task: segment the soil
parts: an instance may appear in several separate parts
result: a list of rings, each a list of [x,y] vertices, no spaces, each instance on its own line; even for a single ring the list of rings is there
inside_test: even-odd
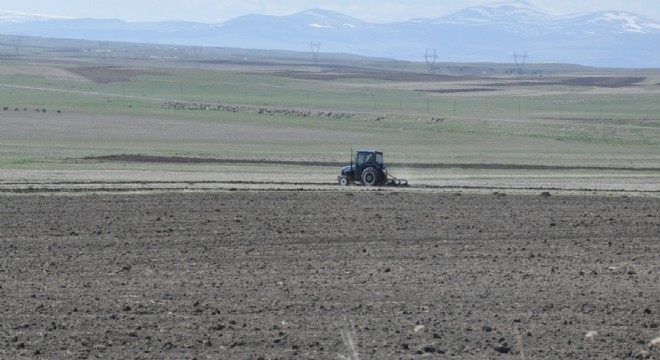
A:
[[[418,90],[416,91],[441,94],[460,93],[484,92],[488,92],[497,91],[497,89],[491,88],[458,88],[454,89],[449,89],[427,90]]]
[[[629,87],[644,82],[648,78],[644,77],[606,76],[580,76],[576,77],[560,77],[540,78],[535,81],[518,81],[494,83],[488,85],[493,86],[503,87],[510,86],[544,86],[559,85],[576,86],[593,87],[614,88]]]
[[[224,159],[189,157],[173,156],[153,156],[138,154],[122,154],[116,155],[91,156],[80,159],[72,159],[71,161],[81,160],[88,161],[111,162],[142,163],[152,163],[199,164],[252,164],[257,165],[262,164],[277,165],[319,166],[338,167],[348,165],[344,162],[320,161],[271,160],[261,159]],[[634,171],[644,172],[647,171],[660,171],[660,168],[648,167],[580,166],[565,166],[518,164],[473,163],[389,163],[389,166],[396,167],[404,167],[414,169],[446,169],[450,168],[467,169],[512,170],[611,170]]]
[[[430,74],[402,73],[352,72],[336,72],[316,73],[287,71],[273,74],[280,76],[299,79],[329,81],[340,79],[353,79],[357,78],[388,81],[405,82],[438,82],[485,81],[484,86],[510,87],[515,86],[541,86],[558,85],[613,88],[628,87],[645,81],[647,77],[615,76],[584,76],[539,78],[534,80],[502,82],[502,78],[474,77],[462,77]],[[417,90],[440,93],[463,92],[496,91],[496,89],[488,88],[470,88],[462,89]]]
[[[341,79],[354,79],[356,78],[389,81],[410,82],[433,82],[456,81],[457,77],[453,76],[429,74],[424,74],[401,72],[386,72],[382,73],[376,72],[366,72],[362,71],[354,72],[349,70],[348,71],[326,72],[322,73],[291,71],[274,73],[274,75],[291,78],[309,80],[331,81]]]
[[[336,359],[358,353],[361,359],[420,359],[443,358],[472,359],[595,359],[658,358],[660,350],[648,346],[660,333],[660,199],[640,197],[561,196],[548,192],[523,196],[498,193],[477,195],[403,191],[284,191],[166,192],[143,194],[33,195],[0,195],[0,313],[0,358],[247,359]]]

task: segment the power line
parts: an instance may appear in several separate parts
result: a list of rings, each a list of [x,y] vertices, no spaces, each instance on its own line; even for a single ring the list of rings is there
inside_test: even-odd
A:
[[[437,54],[436,49],[433,49],[433,50],[432,54],[427,48],[424,56],[425,62],[430,71],[433,72],[435,67],[436,62],[438,57]]]
[[[14,45],[16,55],[18,56],[19,54],[20,49],[22,40],[19,38],[13,38],[12,41],[13,47]]]
[[[526,64],[527,60],[529,57],[526,50],[523,54],[519,54],[515,50],[512,56],[516,65],[518,69],[519,74],[522,74],[522,66]]]
[[[321,42],[316,43],[312,42],[310,42],[310,46],[313,58],[313,62],[316,67],[318,64],[318,54],[320,50],[321,44],[322,46]]]

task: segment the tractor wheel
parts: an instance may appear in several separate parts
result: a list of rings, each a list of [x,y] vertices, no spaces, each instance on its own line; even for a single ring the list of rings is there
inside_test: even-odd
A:
[[[339,185],[342,186],[348,186],[350,182],[348,177],[346,176],[340,176],[338,180]]]
[[[365,186],[375,186],[379,184],[379,175],[375,168],[370,167],[363,170],[361,177],[362,184]]]

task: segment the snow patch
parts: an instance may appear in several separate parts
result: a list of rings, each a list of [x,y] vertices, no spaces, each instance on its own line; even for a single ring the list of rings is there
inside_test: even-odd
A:
[[[656,30],[660,30],[660,24],[643,19],[633,14],[620,12],[609,12],[601,14],[601,16],[589,22],[594,23],[600,21],[620,23],[621,30],[625,32],[646,33],[651,29]]]
[[[310,27],[317,28],[334,28],[333,26],[327,25],[323,25],[316,23],[312,23],[314,24],[309,24]]]
[[[325,18],[326,16],[317,12],[318,11],[312,10],[307,10],[309,11],[304,11],[303,14],[308,15],[314,17],[321,18]]]
[[[72,19],[74,18],[61,16],[41,14],[28,13],[12,11],[0,10],[0,21],[9,22],[14,22],[18,23],[21,22],[38,21],[55,20]]]

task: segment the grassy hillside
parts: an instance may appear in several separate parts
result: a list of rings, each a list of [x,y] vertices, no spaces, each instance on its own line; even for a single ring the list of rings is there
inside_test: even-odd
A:
[[[0,107],[7,107],[0,115],[4,130],[0,133],[0,168],[78,168],[71,159],[124,153],[226,159],[278,159],[308,161],[345,161],[350,148],[372,147],[384,150],[389,161],[400,163],[483,164],[531,164],[660,169],[660,71],[650,70],[631,71],[585,68],[567,65],[529,65],[520,72],[515,66],[503,64],[441,64],[431,72],[424,64],[322,54],[320,66],[312,66],[307,54],[219,49],[185,48],[40,39],[23,39],[18,50],[8,37],[0,38]],[[218,106],[239,107],[235,110],[191,110]],[[174,110],[172,103],[182,105]]]

